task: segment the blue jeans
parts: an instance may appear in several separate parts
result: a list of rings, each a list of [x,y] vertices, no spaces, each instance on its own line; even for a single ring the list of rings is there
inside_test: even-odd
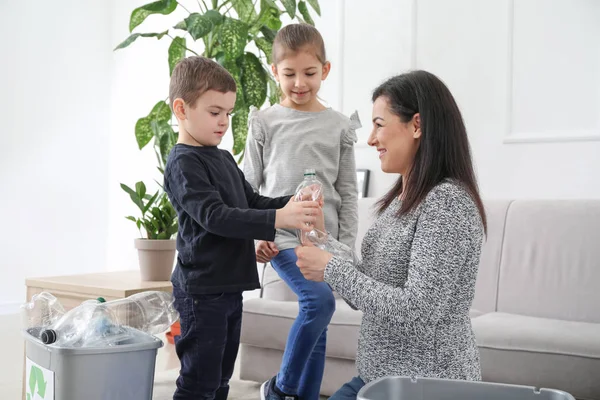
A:
[[[360,389],[365,386],[364,381],[359,377],[354,377],[351,381],[345,384],[328,399],[331,400],[355,400]]]
[[[173,286],[174,306],[180,314],[181,335],[176,342],[176,351],[181,363],[180,374],[176,382],[177,388],[173,397],[174,400],[226,400],[229,390],[229,381],[232,375],[239,345],[242,315],[242,292],[198,295],[190,295],[177,287]]]
[[[281,250],[271,261],[271,264],[282,279],[299,298],[299,313],[289,332],[280,370],[277,376],[276,383],[278,388],[285,393],[292,395],[297,395],[303,400],[319,399],[319,393],[324,371],[327,327],[335,310],[335,298],[329,285],[323,282],[314,282],[305,279],[296,264],[297,258],[293,249]]]

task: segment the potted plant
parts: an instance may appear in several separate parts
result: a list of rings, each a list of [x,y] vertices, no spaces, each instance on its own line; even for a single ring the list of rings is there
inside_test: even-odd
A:
[[[125,184],[121,184],[121,188],[128,193],[132,201],[140,211],[140,217],[127,216],[126,218],[134,222],[139,230],[141,237],[134,241],[135,246],[138,250],[139,261],[142,280],[151,281],[162,281],[169,280],[173,269],[176,250],[176,241],[172,238],[177,232],[178,226],[177,215],[166,194],[160,190],[153,195],[146,194],[146,185],[142,182],[137,182],[134,190]]]

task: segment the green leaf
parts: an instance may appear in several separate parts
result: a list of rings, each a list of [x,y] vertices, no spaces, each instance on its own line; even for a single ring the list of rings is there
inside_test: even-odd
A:
[[[267,75],[259,59],[254,54],[246,52],[242,60],[242,85],[244,96],[244,101],[247,106],[254,106],[258,108],[265,102],[267,91]]]
[[[151,127],[151,121],[148,117],[144,117],[137,120],[135,127],[135,134],[137,143],[140,150],[144,148],[151,140],[153,136],[153,133]]]
[[[143,211],[143,215],[144,214],[152,207],[156,200],[159,195],[160,192],[157,191],[148,201],[144,207]]]
[[[264,26],[260,28],[260,32],[263,33],[264,37],[272,44],[274,41],[277,32],[265,26]]]
[[[172,41],[169,47],[168,52],[169,72],[171,76],[176,65],[181,59],[185,58],[186,52],[186,39],[182,37],[175,37]]]
[[[172,28],[176,29],[183,30],[187,31],[187,24],[185,20],[181,21]]]
[[[174,132],[170,124],[166,122],[162,122],[154,125],[153,128],[157,137],[160,151],[160,155],[164,166],[165,165],[169,154],[172,148],[177,141],[177,133]]]
[[[238,155],[244,150],[248,131],[248,116],[249,110],[248,107],[236,110],[232,118],[232,122],[231,123],[234,140],[233,153],[234,155]]]
[[[270,29],[277,31],[281,28],[282,24],[280,19],[281,11],[272,0],[261,0],[261,11],[259,19],[259,25],[268,27]]]
[[[306,22],[307,23],[314,26],[314,22],[311,17],[305,1],[300,1],[298,4],[298,9]]]
[[[272,42],[263,37],[258,37],[254,39],[254,41],[257,47],[264,52],[267,58],[267,63],[271,64],[272,60],[272,49],[273,47]]]
[[[216,10],[209,10],[203,15],[207,18],[213,23],[213,26],[217,26],[223,23],[225,19],[225,16],[221,14]]]
[[[223,23],[224,17],[220,13],[215,10],[210,10],[204,14],[194,13],[190,14],[184,21],[187,30],[195,41],[202,38],[213,30],[217,26]]]
[[[161,0],[151,3],[150,3],[135,9],[132,13],[130,19],[130,23],[129,27],[131,32],[145,20],[149,15],[154,14],[160,14],[167,15],[173,12],[177,7],[177,0]]]
[[[232,4],[233,8],[238,16],[240,20],[246,23],[249,23],[257,18],[256,9],[255,11],[254,5],[252,1],[244,0],[232,0]]]
[[[137,219],[132,216],[128,216],[124,218],[127,218],[125,219],[135,222],[137,222]]]
[[[138,119],[135,128],[135,134],[139,149],[143,149],[151,140],[154,135],[154,132],[152,128],[152,122],[154,121],[158,122],[169,121],[171,117],[171,111],[169,105],[164,101],[159,101],[153,108],[148,116]]]
[[[248,25],[241,21],[230,18],[227,17],[221,28],[219,40],[220,40],[222,50],[223,49],[225,58],[232,60],[236,59],[242,55],[247,43]]]
[[[281,2],[286,10],[292,20],[295,16],[296,12],[296,0],[281,0]]]
[[[124,184],[121,183],[120,185],[123,190],[128,193],[128,194],[137,196],[136,192],[128,186]]]
[[[158,41],[159,40],[169,32],[167,31],[163,31],[165,32],[157,33],[138,33],[132,34],[124,41],[115,48],[114,51],[128,47],[131,44],[139,37],[156,37]]]
[[[146,188],[145,184],[141,181],[139,182],[137,182],[135,186],[136,188],[136,193],[139,197],[141,200],[146,194]]]
[[[122,184],[120,184],[121,188],[130,195],[130,198],[135,205],[142,211],[143,209],[143,204],[141,199],[139,195],[133,190],[126,185]]]
[[[273,105],[279,103],[280,99],[280,91],[276,81],[271,77],[269,76],[268,82],[269,90],[269,99],[270,105]]]
[[[318,2],[318,0],[307,0],[307,1],[319,16],[321,16],[321,11],[320,6]]]
[[[237,90],[236,93],[236,102],[234,106],[234,109],[242,108],[245,105],[241,80],[242,72],[241,68],[236,61],[228,59],[223,58],[216,59],[233,77],[236,83]]]

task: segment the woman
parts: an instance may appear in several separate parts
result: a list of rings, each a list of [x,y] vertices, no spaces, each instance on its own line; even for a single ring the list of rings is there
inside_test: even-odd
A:
[[[415,71],[391,78],[373,92],[373,129],[367,142],[378,150],[382,171],[402,175],[394,187],[379,201],[378,216],[364,238],[362,246],[362,262],[356,264],[315,247],[307,246],[296,248],[299,268],[307,279],[326,282],[348,302],[363,312],[357,358],[358,376],[343,386],[331,399],[354,399],[362,386],[377,378],[396,375],[471,380],[481,380],[479,355],[471,325],[469,310],[472,302],[486,220],[473,169],[466,129],[456,102],[447,87],[436,76],[424,71]]]

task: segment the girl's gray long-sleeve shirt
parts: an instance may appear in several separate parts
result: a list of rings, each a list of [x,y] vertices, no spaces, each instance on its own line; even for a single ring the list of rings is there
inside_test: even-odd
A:
[[[249,130],[243,164],[243,171],[249,183],[264,196],[275,197],[293,194],[304,178],[304,170],[308,168],[315,169],[317,177],[323,184],[325,226],[329,233],[341,242],[353,248],[355,244],[358,220],[357,201],[358,192],[354,150],[354,144],[357,140],[355,129],[361,127],[357,114],[349,118],[330,108],[317,112],[309,112],[299,111],[276,104],[264,110],[252,109],[249,116]],[[275,242],[279,250],[293,248],[300,244],[296,231],[278,229]]]
[[[472,380],[481,380],[479,354],[468,313],[473,301],[483,235],[483,226],[478,209],[467,191],[454,181],[445,181],[432,189],[425,199],[415,210],[400,217],[395,216],[402,202],[396,200],[377,218],[362,242],[362,261],[356,265],[339,257],[332,258],[325,270],[324,280],[347,301],[364,313],[360,330],[357,359],[357,367],[360,377],[367,382],[386,376],[409,376]]]

